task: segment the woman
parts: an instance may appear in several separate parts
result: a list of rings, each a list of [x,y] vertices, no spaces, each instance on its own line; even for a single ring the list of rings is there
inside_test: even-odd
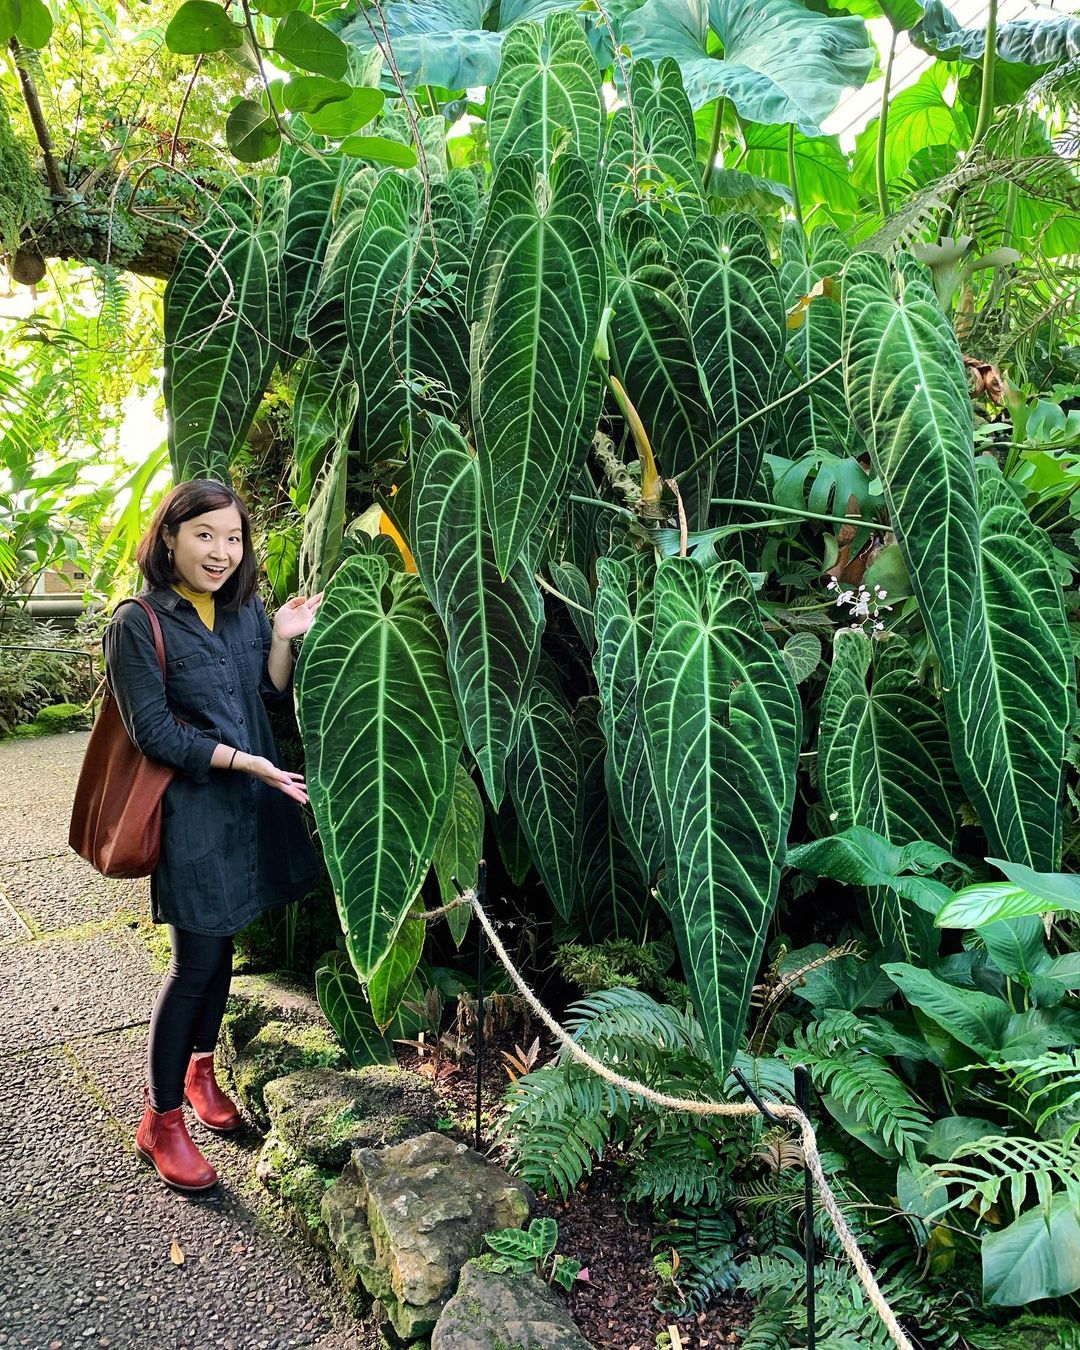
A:
[[[308,632],[322,596],[294,599],[277,611],[272,627],[256,591],[257,571],[247,510],[232,488],[210,480],[180,483],[161,504],[136,556],[164,641],[168,676],[163,680],[148,616],[136,603],[118,607],[104,638],[107,676],[125,725],[138,749],[178,770],[164,797],[160,862],[150,881],[152,918],[169,926],[173,958],[150,1021],[149,1086],[135,1147],[167,1183],[184,1191],[202,1191],[214,1185],[218,1176],[188,1135],[182,1108],[185,1096],[201,1123],[222,1133],[241,1126],[241,1115],[215,1081],[213,1054],[230,986],[234,934],[269,908],[306,894],[319,868],[298,805],[308,802],[303,775],[281,769],[262,698],[286,696],[292,676],[291,640]]]

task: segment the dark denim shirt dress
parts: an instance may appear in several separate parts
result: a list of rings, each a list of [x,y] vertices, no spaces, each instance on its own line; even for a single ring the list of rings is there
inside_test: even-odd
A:
[[[267,671],[272,632],[262,601],[257,596],[235,613],[217,605],[214,632],[207,629],[192,604],[170,588],[143,592],[159,617],[166,654],[168,683],[163,683],[148,617],[137,604],[119,606],[103,637],[107,676],[124,724],[136,746],[145,754],[179,770],[164,796],[161,859],[151,878],[152,919],[192,932],[215,936],[231,935],[273,906],[302,897],[313,885],[320,868],[297,802],[248,774],[209,766],[214,749],[220,743],[279,762],[263,699],[289,696],[275,687]]]

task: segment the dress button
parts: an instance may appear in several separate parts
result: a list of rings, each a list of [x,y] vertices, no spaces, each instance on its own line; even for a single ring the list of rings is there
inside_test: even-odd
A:
[[[177,669],[183,669],[184,667],[184,663],[180,660],[177,664]]]
[[[256,640],[252,640],[250,645],[254,648],[257,644]]]
[[[234,694],[234,688],[235,687],[231,686],[228,688],[228,692],[230,695]]]
[[[221,659],[220,657],[220,664],[225,665],[227,664],[226,658],[222,657]]]
[[[241,716],[238,720],[239,725],[244,725],[244,718]]]

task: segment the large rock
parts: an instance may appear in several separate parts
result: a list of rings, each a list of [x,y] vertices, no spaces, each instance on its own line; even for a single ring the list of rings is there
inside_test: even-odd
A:
[[[407,1341],[429,1335],[455,1288],[464,1262],[481,1251],[483,1234],[503,1227],[521,1227],[535,1201],[530,1189],[466,1146],[429,1132],[390,1148],[357,1150],[341,1176],[323,1198],[322,1213],[342,1264],[381,1306],[381,1312],[398,1336]]]
[[[270,1082],[302,1070],[317,1068],[344,1069],[348,1067],[348,1058],[329,1025],[288,1020],[273,1020],[259,1027],[232,1060],[230,1066],[237,1093],[244,1106],[261,1128],[268,1129],[270,1122],[263,1091]]]
[[[281,1021],[304,1025],[326,1025],[326,1020],[313,993],[292,974],[282,972],[268,975],[238,975],[233,977],[221,1032],[220,1057],[228,1066],[239,1055],[262,1026],[271,1021]]]
[[[573,1324],[565,1305],[535,1274],[499,1274],[487,1269],[482,1260],[468,1262],[463,1269],[457,1293],[447,1304],[436,1325],[431,1340],[431,1350],[593,1350]]]
[[[326,1068],[306,1069],[267,1083],[262,1094],[272,1127],[283,1142],[320,1168],[340,1172],[356,1148],[378,1148],[433,1130],[439,1117],[432,1083],[416,1074],[390,1066],[373,1066],[355,1071],[342,1072]]]

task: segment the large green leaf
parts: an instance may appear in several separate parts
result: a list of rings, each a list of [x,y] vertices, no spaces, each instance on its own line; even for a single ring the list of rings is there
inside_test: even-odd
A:
[[[945,693],[955,762],[965,790],[977,810],[994,854],[1047,872],[1057,866],[1061,844],[1061,808],[1065,756],[1076,711],[1076,684],[1072,642],[1048,543],[990,460],[979,460],[981,570],[976,617],[955,689]]]
[[[354,1068],[375,1064],[395,1065],[394,1039],[414,1036],[418,1028],[418,1017],[407,1006],[401,1006],[384,1034],[376,1026],[367,995],[346,953],[334,950],[322,959],[315,972],[317,998],[322,1010],[344,1046]],[[415,975],[405,997],[410,1002],[419,1002],[424,991]]]
[[[677,478],[691,529],[702,528],[707,522],[712,471],[707,459],[691,473],[691,467],[707,453],[715,438],[709,400],[691,338],[683,279],[669,266],[645,216],[636,211],[623,213],[618,222],[624,248],[609,263],[611,279],[609,341],[615,369],[646,430],[660,471],[665,478]]]
[[[851,414],[869,449],[875,469],[882,481],[891,522],[896,532],[921,611],[941,662],[943,685],[954,687],[969,640],[979,587],[979,526],[973,454],[973,419],[965,374],[951,325],[936,299],[928,272],[902,254],[895,279],[883,258],[855,253],[845,267],[843,279],[844,360],[847,396]]]
[[[432,222],[423,218],[421,184],[403,175],[388,172],[380,178],[368,202],[359,236],[351,255],[346,284],[346,327],[361,395],[359,432],[365,461],[399,454],[409,442],[420,411],[451,412],[467,382],[463,310],[466,260],[456,228],[442,228],[445,212],[457,217],[445,187],[432,188]]]
[[[390,949],[426,875],[451,802],[460,737],[438,624],[417,577],[391,572],[381,556],[353,556],[342,565],[327,588],[314,625],[303,646],[296,678],[298,716],[306,752],[309,791],[352,962],[361,976],[368,979]]]
[[[796,130],[792,146],[802,208],[807,213],[811,204],[822,203],[826,220],[832,213],[853,214],[865,209],[862,198],[852,183],[848,159],[835,136],[806,136]],[[749,172],[790,185],[788,154],[788,130],[782,126],[749,125],[744,128],[745,159],[742,166]]]
[[[328,369],[315,356],[302,364],[296,386],[293,407],[293,458],[290,487],[294,502],[301,509],[307,505],[316,479],[326,459],[340,438],[347,438],[352,430],[351,424],[346,426],[341,416],[343,395],[351,379],[351,370],[346,363],[345,368]]]
[[[205,224],[183,247],[164,294],[164,392],[168,414],[170,452],[176,481],[199,476],[228,480],[228,464],[245,438],[278,356],[281,321],[278,269],[289,185],[282,179],[245,180],[224,194]]]
[[[929,147],[947,146],[956,151],[965,150],[970,143],[971,129],[963,103],[955,97],[955,73],[945,63],[933,63],[914,83],[903,89],[891,99],[888,108],[885,147],[885,180],[890,184],[906,177],[915,154]],[[869,195],[876,191],[876,161],[879,119],[874,117],[857,137],[852,180]]]
[[[536,868],[557,910],[564,919],[569,918],[577,894],[583,818],[581,765],[570,710],[545,680],[536,679],[521,708],[516,737],[507,759],[506,774],[515,811]]]
[[[882,967],[910,1004],[919,1009],[962,1044],[986,1059],[993,1058],[1007,1040],[1012,1010],[1003,1000],[975,990],[957,988],[920,967],[902,963],[889,963]]]
[[[367,989],[372,1015],[378,1027],[384,1031],[394,1019],[407,993],[422,955],[426,932],[426,922],[409,916],[401,926],[389,950],[369,978]]]
[[[834,226],[821,226],[808,237],[796,222],[785,222],[781,238],[780,282],[785,309],[799,320],[788,332],[786,354],[790,365],[784,364],[780,386],[786,394],[820,375],[841,358],[842,312],[832,293],[822,293],[824,287],[837,283],[851,251]],[[794,460],[812,453],[846,456],[852,448],[854,430],[844,402],[844,377],[840,368],[820,378],[786,404],[778,425],[787,456]],[[836,514],[847,513],[847,499],[836,503]]]
[[[775,904],[792,805],[802,727],[799,698],[779,651],[763,629],[749,579],[739,564],[725,561],[707,571],[690,559],[666,558],[658,566],[655,587],[655,630],[643,673],[642,708],[648,736],[649,758],[664,825],[667,867],[661,891],[672,918],[686,974],[717,1070],[725,1074],[738,1048],[768,924]]]
[[[506,577],[549,512],[551,500],[567,477],[578,442],[577,424],[604,300],[604,275],[595,196],[588,168],[580,158],[569,154],[558,157],[548,176],[539,176],[529,156],[508,156],[496,175],[469,277],[468,316],[473,329],[470,359],[472,419],[484,496],[499,572]]]
[[[418,452],[413,473],[410,534],[420,575],[448,635],[449,671],[465,739],[480,767],[490,801],[498,808],[504,794],[506,749],[514,740],[517,712],[536,671],[545,612],[536,582],[523,560],[515,563],[504,581],[496,567],[491,536],[483,511],[478,460],[456,427],[440,418]]]
[[[999,60],[1037,68],[1062,65],[1080,56],[1080,16],[1043,10],[1038,16],[1019,18],[997,25],[996,49]],[[948,61],[976,62],[982,60],[986,45],[986,27],[964,28],[941,0],[925,0],[923,17],[910,33],[913,44]]]
[[[635,861],[617,829],[605,784],[606,742],[600,725],[601,707],[599,698],[588,696],[579,700],[573,712],[573,725],[578,744],[582,775],[583,818],[580,863],[580,897],[590,936],[595,941],[609,936],[636,942],[644,940],[652,904],[648,885],[641,877]]]
[[[728,216],[723,222],[707,215],[694,224],[687,235],[677,262],[687,286],[691,336],[710,396],[716,436],[728,437],[714,464],[711,490],[720,497],[748,498],[753,492],[770,430],[768,419],[761,417],[731,439],[730,432],[772,402],[785,343],[784,310],[776,271],[761,225],[747,216]]]
[[[443,905],[449,904],[458,897],[454,877],[466,891],[477,884],[478,866],[483,853],[484,807],[480,794],[470,774],[462,765],[456,767],[453,797],[444,828],[436,844],[433,861]],[[471,908],[467,905],[460,905],[447,914],[447,921],[456,946],[460,948],[471,918]]]
[[[1053,1196],[1048,1217],[1040,1207],[1033,1207],[1004,1229],[986,1231],[981,1244],[984,1300],[993,1306],[1020,1306],[1040,1300],[1063,1297],[1080,1289],[1080,1218],[1073,1198],[1063,1193]]]
[[[495,169],[510,155],[527,154],[545,171],[550,167],[556,148],[561,145],[582,159],[595,176],[599,162],[605,112],[599,70],[581,25],[572,13],[552,13],[541,28],[535,24],[522,24],[509,31],[503,45],[499,74],[490,95],[487,124],[491,163]]]
[[[299,577],[302,594],[315,595],[323,589],[336,567],[344,533],[345,521],[349,431],[355,418],[357,399],[356,385],[351,383],[336,390],[332,414],[333,424],[332,442],[316,481],[305,515],[303,533],[299,554]]]
[[[956,788],[941,704],[921,682],[917,661],[907,644],[897,636],[875,643],[862,634],[843,629],[835,634],[830,672],[821,703],[818,746],[818,781],[824,803],[837,832],[856,824],[870,828],[899,846],[925,839],[951,852],[956,834],[952,798]]]
[[[820,134],[820,124],[835,107],[845,89],[861,87],[871,70],[873,56],[865,24],[860,18],[817,13],[792,0],[649,0],[620,24],[619,36],[637,59],[672,56],[679,62],[690,101],[696,109],[720,97],[730,99],[743,121],[770,124],[793,123],[808,135]],[[723,44],[723,58],[709,52],[710,32]]]
[[[597,646],[593,663],[601,698],[601,723],[608,749],[605,770],[608,797],[620,832],[635,859],[643,882],[651,886],[664,860],[664,835],[648,760],[645,727],[639,704],[642,673],[654,625],[652,564],[637,553],[625,561],[607,556],[597,560],[598,587],[595,599]]]

